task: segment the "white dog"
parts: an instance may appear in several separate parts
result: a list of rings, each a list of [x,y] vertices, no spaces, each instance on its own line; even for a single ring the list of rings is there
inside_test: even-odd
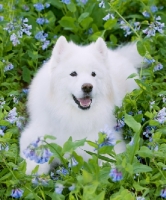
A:
[[[53,50],[50,60],[44,64],[35,77],[32,82],[28,98],[28,110],[30,117],[29,122],[22,134],[20,140],[20,153],[23,158],[25,158],[23,152],[30,143],[37,139],[37,137],[43,136],[46,134],[53,135],[57,138],[56,143],[62,145],[71,135],[74,141],[85,138],[95,142],[98,137],[98,132],[107,125],[112,132],[113,136],[116,140],[122,140],[122,142],[115,145],[115,152],[118,153],[125,151],[125,146],[120,132],[116,132],[113,127],[117,124],[113,113],[114,105],[120,105],[122,100],[126,93],[138,87],[133,79],[127,79],[128,76],[133,73],[137,73],[136,69],[143,59],[138,55],[135,44],[131,44],[115,50],[108,50],[104,41],[100,37],[96,42],[86,46],[78,46],[71,42],[66,41],[65,37],[61,36],[58,40]],[[48,173],[49,169],[49,165],[47,163],[39,165],[39,174],[44,173]],[[27,174],[30,174],[32,169],[36,166],[35,162],[27,159]],[[79,151],[85,159],[86,157],[86,153]],[[88,150],[86,146],[84,149]]]

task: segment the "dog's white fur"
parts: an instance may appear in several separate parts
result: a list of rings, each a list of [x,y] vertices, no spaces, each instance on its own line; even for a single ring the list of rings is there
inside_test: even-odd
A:
[[[127,79],[128,76],[133,73],[137,73],[136,69],[143,59],[138,55],[135,44],[131,44],[115,50],[108,50],[104,41],[100,37],[96,42],[86,46],[78,46],[71,42],[69,44],[62,35],[58,40],[53,50],[50,60],[44,64],[35,77],[32,82],[28,98],[28,110],[30,117],[29,123],[21,134],[20,143],[20,154],[24,159],[23,151],[29,144],[37,139],[37,137],[43,136],[46,134],[53,135],[57,138],[56,143],[62,145],[71,135],[74,141],[85,138],[92,141],[96,141],[98,137],[98,133],[106,124],[112,131],[116,140],[122,140],[122,142],[115,145],[116,154],[122,152],[126,149],[120,132],[115,132],[113,127],[117,124],[113,114],[114,105],[121,105],[121,102],[126,93],[138,87],[133,79]],[[84,83],[89,83],[93,86],[92,95],[92,103],[90,109],[84,110],[80,109],[73,99],[72,95],[78,98],[83,98],[83,92],[81,88]],[[44,173],[48,173],[49,169],[49,165],[47,163],[39,165],[39,174]],[[30,174],[36,163],[27,159],[27,174]],[[78,75],[74,77],[70,76],[73,71],[76,71]],[[86,160],[86,154],[82,151],[78,151]],[[90,74],[93,72],[97,73],[95,77]],[[85,146],[84,149],[88,150],[89,146]]]

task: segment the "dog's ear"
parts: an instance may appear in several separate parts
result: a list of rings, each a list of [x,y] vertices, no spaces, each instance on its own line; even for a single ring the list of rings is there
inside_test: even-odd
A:
[[[68,43],[65,37],[64,36],[60,36],[57,41],[53,49],[52,54],[52,55],[55,61],[56,59],[57,63],[59,61],[61,56],[67,48],[68,44]]]
[[[102,38],[100,37],[99,37],[96,42],[95,45],[95,47],[102,57],[105,58],[107,57],[108,51],[106,44]]]

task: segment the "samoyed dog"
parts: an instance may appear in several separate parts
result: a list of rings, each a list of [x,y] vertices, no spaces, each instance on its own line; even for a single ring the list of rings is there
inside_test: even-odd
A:
[[[141,65],[142,59],[137,52],[135,43],[113,50],[109,50],[101,37],[96,42],[86,46],[78,46],[72,42],[68,42],[62,35],[57,41],[52,53],[50,60],[41,67],[30,85],[27,107],[30,118],[28,123],[21,135],[20,142],[20,155],[27,160],[27,174],[30,174],[31,172],[37,164],[33,161],[26,159],[23,152],[29,144],[33,142],[38,138],[47,134],[56,136],[56,144],[63,145],[71,135],[74,141],[85,138],[95,142],[98,138],[98,132],[106,126],[111,132],[116,141],[122,141],[115,145],[115,152],[118,153],[125,151],[125,145],[121,133],[114,130],[114,126],[116,125],[116,120],[113,114],[114,106],[116,105],[120,106],[123,98],[127,93],[138,87],[133,79],[127,79],[127,77],[133,73],[137,73],[137,67]],[[39,164],[39,174],[48,173],[50,168],[49,163]],[[88,155],[82,150],[78,150],[78,154],[81,154],[85,160]],[[84,150],[90,150],[88,146],[84,146]]]

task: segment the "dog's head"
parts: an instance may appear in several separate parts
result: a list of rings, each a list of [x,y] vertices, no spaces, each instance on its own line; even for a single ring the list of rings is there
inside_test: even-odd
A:
[[[52,85],[54,89],[54,94],[57,95],[57,98],[60,98],[63,103],[67,104],[71,104],[78,109],[86,110],[92,107],[96,103],[102,103],[99,99],[102,99],[104,95],[107,95],[108,90],[109,86],[108,79],[109,74],[108,70],[107,57],[108,50],[104,41],[100,37],[96,42],[91,44],[87,46],[78,46],[71,42],[68,43],[62,35],[58,40],[53,50],[52,55],[50,61],[52,69]]]

